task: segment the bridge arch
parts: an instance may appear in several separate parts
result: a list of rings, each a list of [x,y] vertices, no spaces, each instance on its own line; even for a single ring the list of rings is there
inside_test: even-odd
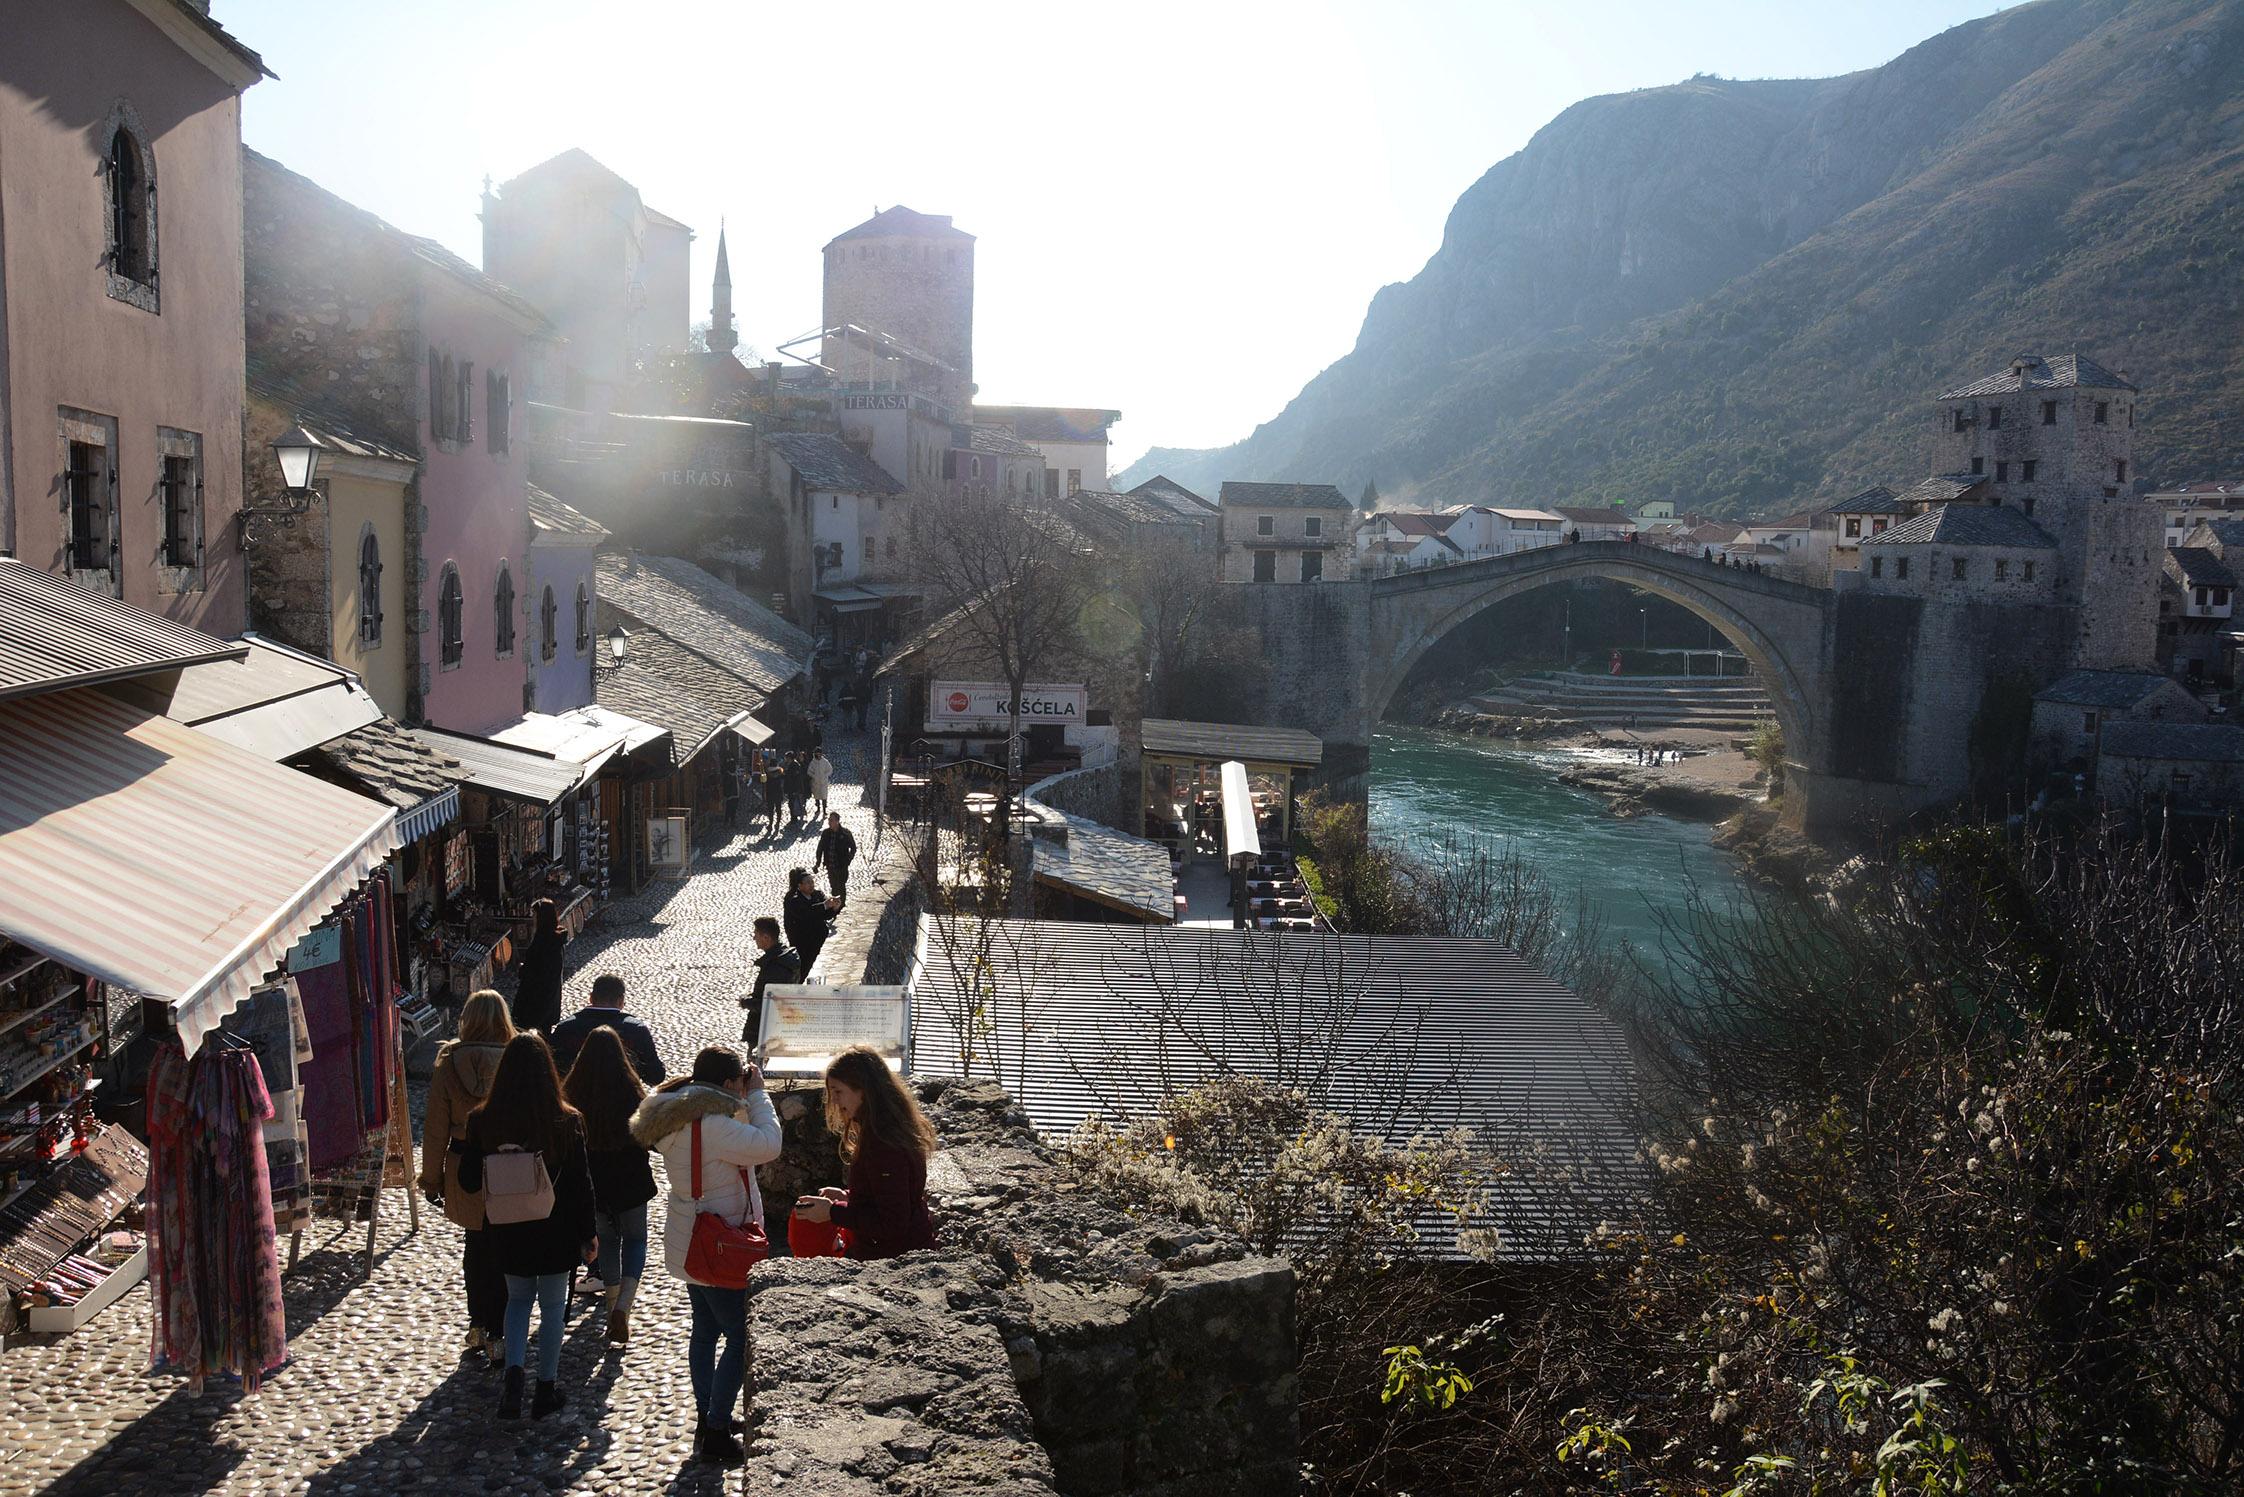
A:
[[[1512,597],[1545,587],[1588,578],[1620,581],[1678,604],[1708,623],[1746,656],[1767,686],[1793,771],[1820,762],[1823,692],[1823,619],[1830,592],[1633,543],[1607,541],[1551,546],[1507,556],[1400,574],[1374,581],[1371,677],[1365,682],[1369,725],[1377,726],[1403,680],[1434,644],[1485,609]]]

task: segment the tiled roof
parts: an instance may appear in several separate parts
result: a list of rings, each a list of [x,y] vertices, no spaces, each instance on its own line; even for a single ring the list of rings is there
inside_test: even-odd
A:
[[[970,428],[969,440],[971,451],[1015,457],[1042,458],[1040,450],[1020,440],[1008,431],[996,427],[976,425]]]
[[[2182,538],[2183,545],[2198,545],[2201,537],[2212,542],[2225,554],[2227,547],[2244,547],[2244,519],[2208,518],[2198,518]]]
[[[1633,525],[1633,518],[1616,506],[1593,507],[1553,506],[1552,511],[1569,520],[1582,524],[1605,525]]]
[[[1194,514],[1181,513],[1176,509],[1134,491],[1124,492],[1083,489],[1070,496],[1077,506],[1090,512],[1092,517],[1111,517],[1131,524],[1184,525],[1212,519],[1214,511],[1203,509]]]
[[[814,644],[809,635],[703,569],[680,559],[640,554],[603,553],[599,559],[601,603],[663,635],[765,693],[775,693],[800,674]]]
[[[829,244],[859,237],[902,235],[970,240],[975,237],[954,227],[951,215],[927,215],[899,205],[876,212],[870,219],[837,235]]]
[[[1332,484],[1243,482],[1227,480],[1221,485],[1219,502],[1226,506],[1274,508],[1285,507],[1352,509],[1354,505]]]
[[[2235,575],[2220,556],[2207,547],[2181,546],[2165,550],[2166,565],[2174,571],[2184,583],[2191,586],[2232,587],[2236,585]]]
[[[1460,516],[1449,514],[1437,515],[1399,511],[1385,511],[1370,517],[1374,522],[1383,522],[1389,528],[1401,535],[1410,536],[1445,536]]]
[[[1215,504],[1162,475],[1157,475],[1132,489],[1131,493],[1160,502],[1182,514],[1195,518],[1203,518],[1218,512]]]
[[[999,406],[976,404],[972,411],[978,423],[1005,427],[1021,439],[1032,442],[1103,443],[1108,441],[1107,428],[1120,419],[1121,412],[1096,408],[1068,408],[1033,406]]]
[[[347,456],[364,457],[406,463],[418,463],[418,456],[412,449],[363,437],[338,418],[320,409],[315,402],[308,401],[253,352],[248,359],[246,387],[253,396],[263,398],[287,412],[289,418],[315,438],[322,450]]]
[[[902,486],[869,457],[836,436],[820,433],[777,433],[766,439],[811,490],[864,494],[893,495],[902,492]]]
[[[1988,481],[1982,476],[1965,473],[1932,476],[1913,484],[1897,497],[1903,509],[1919,509],[1937,504],[1951,503],[1966,497],[1978,497]]]
[[[2122,721],[2107,725],[2101,733],[2099,749],[2101,757],[2124,757],[2214,763],[2244,763],[2244,726],[2233,724]]]
[[[2034,390],[2080,387],[2132,390],[2138,388],[2117,374],[2078,354],[2061,354],[2045,360],[2035,355],[2021,355],[2011,368],[1942,393],[1939,400],[1965,399]]]
[[[565,537],[594,542],[607,538],[610,533],[607,529],[535,484],[527,485],[527,508],[533,527],[538,531],[556,537]]]
[[[1087,818],[1038,804],[1034,807],[1042,823],[1064,825],[1065,840],[1036,836],[1032,842],[1032,878],[1154,923],[1172,923],[1175,918],[1175,876],[1167,847],[1105,826]]]
[[[1940,504],[1875,536],[1862,538],[1863,547],[1929,544],[2055,549],[2056,542],[2020,510],[2006,506],[1969,504]]]
[[[207,3],[199,4],[192,0],[172,0],[173,8],[193,25],[245,65],[263,77],[278,78],[264,63],[260,55],[240,41],[208,14]]]
[[[1909,506],[1885,486],[1874,486],[1834,505],[1826,512],[1839,515],[1868,515],[1906,513]]]
[[[0,698],[132,677],[208,661],[241,659],[249,653],[247,644],[222,640],[67,581],[14,559],[0,557]]]
[[[2035,694],[2035,701],[2111,710],[2133,707],[2168,684],[2168,678],[2157,673],[2104,670],[2082,670],[2070,673]]]
[[[635,645],[624,665],[602,668],[595,675],[595,696],[599,705],[671,731],[675,764],[686,764],[741,711],[748,710],[746,703],[728,710],[707,703],[677,679],[654,668],[641,657],[649,652]],[[641,645],[655,643],[643,635]],[[743,683],[733,682],[736,695]],[[672,647],[672,655],[687,654]]]
[[[309,750],[302,758],[326,766],[358,783],[371,796],[402,810],[411,809],[469,780],[469,772],[459,760],[437,750],[394,721],[386,717]]]
[[[2217,481],[2213,480],[2198,480],[2160,489],[2150,497],[2157,499],[2177,496],[2202,500],[2225,501],[2232,503],[2244,503],[2244,480]]]

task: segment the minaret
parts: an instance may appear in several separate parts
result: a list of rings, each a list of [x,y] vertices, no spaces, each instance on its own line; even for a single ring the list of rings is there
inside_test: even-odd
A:
[[[733,326],[731,285],[724,227],[721,219],[720,234],[713,280],[710,329],[707,338],[709,351],[730,356],[739,342]]]

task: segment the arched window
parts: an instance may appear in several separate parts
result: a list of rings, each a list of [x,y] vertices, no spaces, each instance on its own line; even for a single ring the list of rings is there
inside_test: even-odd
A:
[[[109,294],[155,313],[157,286],[156,188],[154,162],[134,111],[121,100],[110,112],[102,164],[105,192],[105,229]]]
[[[515,646],[515,627],[516,595],[509,565],[502,559],[498,566],[497,583],[494,595],[496,655],[501,658],[511,657]]]
[[[553,589],[547,585],[542,591],[540,607],[541,627],[541,659],[552,662],[557,652],[557,606]]]
[[[574,646],[577,654],[584,655],[591,648],[591,598],[587,584],[580,581],[576,589],[574,627]]]
[[[464,651],[463,629],[464,613],[461,583],[456,565],[446,563],[440,586],[439,619],[441,663],[444,668],[455,668],[461,661]]]
[[[380,582],[382,571],[378,538],[370,527],[362,536],[358,564],[359,610],[359,633],[362,644],[369,646],[380,645],[383,616],[380,603]]]

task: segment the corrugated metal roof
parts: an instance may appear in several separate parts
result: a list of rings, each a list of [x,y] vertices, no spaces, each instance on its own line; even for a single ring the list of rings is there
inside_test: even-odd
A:
[[[9,558],[0,558],[0,698],[117,680],[212,660],[239,659],[248,649],[150,613]]]
[[[1088,1121],[1122,1122],[1155,1114],[1165,1101],[1225,1072],[1301,1087],[1358,1126],[1398,1145],[1466,1126],[1520,1161],[1537,1144],[1578,1171],[1577,1190],[1544,1189],[1529,1170],[1493,1184],[1489,1215],[1512,1254],[1550,1257],[1580,1248],[1581,1235],[1642,1179],[1629,1114],[1636,1080],[1624,1037],[1612,1020],[1493,941],[1033,921],[993,921],[989,932],[996,992],[982,1010],[976,1043],[1044,1136],[1060,1140]],[[955,1073],[972,964],[949,961],[939,917],[923,915],[911,984],[912,1068],[922,1074]]]
[[[189,1051],[277,964],[290,945],[316,925],[398,847],[394,810],[301,772],[287,769],[98,691],[80,689],[0,704],[0,932],[109,984],[170,1001]]]
[[[578,763],[541,751],[499,743],[486,739],[424,727],[410,730],[422,745],[455,761],[462,767],[464,783],[478,790],[546,807],[574,792],[585,774]]]
[[[127,682],[113,689],[118,695],[276,763],[382,720],[384,714],[351,672],[300,652],[247,635],[248,653],[240,659],[204,663],[184,668],[177,676]]]
[[[1315,735],[1292,729],[1148,718],[1141,724],[1141,747],[1144,752],[1184,756],[1218,762],[1234,758],[1252,763],[1279,763],[1311,768],[1321,764],[1322,743]]]

